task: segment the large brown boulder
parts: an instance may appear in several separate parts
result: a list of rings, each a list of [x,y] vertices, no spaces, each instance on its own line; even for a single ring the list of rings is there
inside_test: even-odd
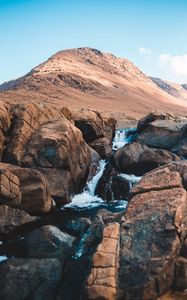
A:
[[[3,157],[3,161],[9,163],[21,166],[38,169],[46,178],[50,188],[51,194],[55,199],[59,205],[70,202],[72,195],[80,191],[85,184],[88,175],[90,173],[89,166],[92,161],[93,152],[83,139],[81,131],[73,125],[72,116],[70,111],[63,107],[59,109],[49,105],[39,105],[33,102],[12,105],[10,110],[12,118],[12,122],[6,142],[6,146]]]
[[[137,142],[150,147],[163,149],[175,151],[177,155],[178,154],[185,156],[187,155],[183,149],[181,152],[179,145],[183,140],[184,142],[182,146],[184,150],[184,148],[184,144],[187,144],[184,140],[186,136],[187,124],[187,118],[170,115],[158,114],[150,114],[139,121],[137,129],[138,129],[138,133]]]
[[[187,221],[186,217],[187,209],[187,200],[185,187],[187,164],[185,163],[174,163],[148,173],[141,180],[132,190],[132,198],[125,214],[122,220],[121,229],[120,262],[119,277],[119,299],[136,300],[154,300],[171,289],[175,278],[175,262],[182,247],[183,242],[187,232]]]
[[[114,163],[118,171],[122,172],[123,173],[127,173],[134,174],[140,176],[149,171],[159,166],[164,165],[170,163],[174,161],[179,161],[180,157],[174,154],[169,151],[160,149],[156,149],[150,148],[144,145],[142,145],[136,142],[132,142],[134,143],[127,144],[123,147],[117,150],[114,156]]]
[[[8,137],[6,142],[6,146],[4,154],[4,160],[10,163],[15,163],[21,165],[23,159],[27,144],[35,130],[39,128],[41,125],[53,120],[65,118],[62,113],[52,106],[40,106],[33,102],[27,102],[27,103],[12,105],[10,110],[11,112],[11,126]]]
[[[20,185],[19,178],[8,170],[1,170],[0,168],[0,204],[6,204],[11,207],[19,207],[21,203],[21,199],[22,197],[20,189]]]
[[[27,223],[32,223],[38,220],[38,218],[36,217],[31,217],[29,214],[22,210],[9,207],[5,205],[0,205],[0,234],[8,234],[14,231],[22,225],[29,224]]]
[[[101,114],[99,112],[92,110],[87,109],[83,109],[78,112],[76,112],[73,116],[75,124],[75,126],[79,128],[81,131],[86,142],[90,142],[94,140],[99,137],[103,137],[104,135],[104,121]]]
[[[99,155],[103,158],[105,158],[111,154],[112,150],[111,144],[115,134],[116,122],[116,120],[108,115],[109,114],[102,114],[94,110],[86,109],[82,109],[82,110],[74,114],[74,118],[75,124],[81,131],[85,140],[89,145],[91,147],[98,152]]]
[[[7,260],[0,264],[0,299],[9,300],[20,300],[29,299],[36,300],[40,299],[51,300],[55,299],[56,290],[60,281],[61,277],[62,270],[61,263],[58,259],[54,258],[45,258],[41,259],[33,258],[12,258]]]
[[[8,111],[8,109],[4,103],[0,101],[0,161],[1,159],[3,154],[4,148],[4,144],[6,139],[6,135],[8,130],[10,126],[10,115]]]
[[[19,197],[19,204],[17,200],[17,206],[21,209],[26,211],[32,214],[37,214],[49,212],[52,208],[52,200],[50,194],[48,183],[43,175],[39,171],[27,168],[21,168],[17,166],[9,164],[0,163],[0,169],[9,174],[8,172],[15,175],[11,177],[15,180],[19,180],[19,186],[17,186],[16,192],[21,199]],[[8,205],[13,206],[10,198],[10,200],[5,203]],[[21,196],[18,194],[20,189]]]

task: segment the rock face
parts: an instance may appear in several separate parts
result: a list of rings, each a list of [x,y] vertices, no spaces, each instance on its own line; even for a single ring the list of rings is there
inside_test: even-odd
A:
[[[156,299],[161,295],[167,292],[171,289],[175,275],[175,261],[181,249],[184,238],[187,232],[186,220],[187,204],[186,192],[185,188],[187,163],[175,163],[146,174],[142,179],[132,190],[132,197],[126,213],[123,218],[121,226],[120,268],[119,273],[119,299],[139,299],[143,300]]]
[[[28,235],[25,240],[26,242],[26,248],[28,253],[30,257],[43,258],[55,258],[65,259],[67,255],[69,255],[72,248],[73,241],[75,240],[74,238],[66,233],[64,233],[56,227],[55,226],[45,225],[47,226],[43,226],[40,228],[35,230]]]
[[[50,258],[41,259],[33,258],[12,258],[0,264],[0,298],[5,300],[9,300],[13,299],[17,300],[30,299],[36,300],[40,299],[53,300],[55,296],[55,291],[60,280],[62,271],[60,262],[58,259]]]
[[[50,211],[52,207],[52,200],[51,198],[48,184],[45,178],[41,173],[36,170],[31,169],[27,168],[20,168],[20,167],[8,164],[0,163],[0,169],[6,174],[12,174],[11,177],[20,185],[16,185],[16,192],[19,196],[19,203],[15,206],[30,213],[35,214],[45,213]],[[11,198],[8,199],[11,199],[5,203],[8,205],[15,207],[10,203],[12,203]],[[14,200],[15,202],[15,197]]]
[[[149,171],[159,166],[164,165],[170,163],[174,161],[179,161],[180,157],[166,150],[158,149],[152,149],[144,145],[142,145],[136,142],[125,145],[124,147],[117,150],[114,156],[114,163],[118,171],[125,173],[134,174],[140,176]]]
[[[101,158],[105,158],[110,155],[112,151],[111,144],[115,133],[116,121],[116,120],[106,115],[101,114],[93,110],[83,109],[79,112],[74,115],[75,126],[77,126],[81,131],[85,140],[93,149],[97,151]]]
[[[0,204],[6,204],[11,207],[19,207],[21,203],[21,200],[22,196],[20,190],[20,183],[18,177],[9,171],[7,170],[0,170]]]
[[[10,116],[7,108],[4,103],[0,101],[0,160],[1,160],[3,153],[4,149],[4,145],[6,137],[7,132],[10,126]]]
[[[5,149],[3,153],[3,162],[14,164],[22,167],[26,167],[38,169],[48,181],[52,196],[57,199],[58,205],[71,201],[71,197],[75,192],[79,192],[84,185],[89,172],[89,168],[92,158],[92,153],[91,149],[84,140],[81,132],[73,123],[71,112],[64,107],[60,109],[47,105],[38,105],[34,101],[10,106],[11,122],[11,127],[9,123],[10,118],[6,109],[3,110],[4,114],[2,117],[3,131],[3,137],[10,126],[7,137],[1,138],[3,148],[5,143]],[[111,126],[111,120],[107,119],[108,124]],[[102,124],[102,131],[104,132],[105,128]],[[94,111],[93,116],[98,115]],[[110,130],[106,130],[108,135]]]
[[[186,156],[187,154],[184,149],[186,149],[186,141],[185,136],[186,138],[187,122],[187,118],[182,118],[171,115],[156,114],[152,113],[139,121],[138,126],[138,130],[139,134],[137,140],[137,142],[150,147],[164,149],[173,151],[177,154],[181,155]]]
[[[27,213],[22,210],[9,207],[5,205],[0,205],[0,234],[6,234],[10,233],[15,230],[20,226],[23,225],[37,221],[37,217],[32,217]]]
[[[35,130],[36,130],[43,124],[55,119],[64,118],[62,114],[56,108],[48,106],[41,107],[32,102],[28,102],[28,103],[13,105],[11,109],[12,120],[10,133],[6,143],[6,148],[4,154],[4,159],[8,162],[17,164],[21,165],[26,149],[27,144]]]
[[[86,287],[87,298],[96,300],[97,299],[115,300],[117,295],[117,275],[119,252],[119,239],[120,227],[118,223],[111,223],[106,226],[103,231],[103,238],[101,242],[98,246],[96,251],[93,257],[91,273],[90,274],[87,281],[87,289]]]

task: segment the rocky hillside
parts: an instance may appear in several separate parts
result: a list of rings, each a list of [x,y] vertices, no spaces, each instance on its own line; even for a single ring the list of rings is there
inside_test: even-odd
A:
[[[151,77],[152,81],[160,88],[169,94],[179,99],[182,99],[187,100],[187,84],[180,84],[174,83],[164,80],[157,78],[155,78]]]
[[[73,110],[80,108],[93,108],[99,110],[100,112],[105,111],[112,113],[119,121],[126,117],[133,118],[137,118],[149,112],[154,109],[160,110],[165,112],[169,111],[181,114],[187,114],[187,102],[182,99],[178,99],[161,88],[129,61],[123,58],[118,58],[111,54],[101,52],[95,49],[87,48],[80,48],[69,50],[61,51],[51,57],[45,62],[41,64],[19,79],[5,83],[0,86],[0,99],[7,102],[20,102],[31,100],[40,101],[53,103],[57,106],[66,106]]]

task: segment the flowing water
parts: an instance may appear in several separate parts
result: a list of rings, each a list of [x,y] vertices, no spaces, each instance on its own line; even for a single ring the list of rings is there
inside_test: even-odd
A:
[[[95,208],[94,211],[98,209],[105,208],[112,212],[116,212],[125,210],[127,203],[126,199],[121,200],[117,200],[106,203],[103,199],[95,195],[95,191],[97,184],[99,180],[103,174],[104,170],[107,163],[105,160],[101,160],[99,164],[98,169],[95,176],[88,182],[87,182],[86,186],[84,190],[81,194],[75,195],[72,200],[72,202],[64,206],[63,209],[67,209],[70,208],[76,210],[89,210]],[[113,150],[115,151],[130,142],[132,142],[136,135],[136,132],[134,128],[126,129],[117,130],[113,142]],[[139,181],[141,178],[134,175],[124,174],[118,174],[125,178],[129,181],[131,186]]]

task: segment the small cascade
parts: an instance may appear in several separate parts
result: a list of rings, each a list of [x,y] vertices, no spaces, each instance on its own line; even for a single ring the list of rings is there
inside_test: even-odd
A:
[[[116,150],[122,147],[126,144],[131,142],[135,139],[136,135],[136,129],[134,128],[127,128],[129,129],[124,129],[116,130],[115,136],[113,142],[113,149]]]
[[[74,196],[71,203],[68,204],[63,207],[68,208],[73,208],[78,209],[85,208],[85,206],[88,210],[91,206],[92,208],[99,205],[104,202],[102,199],[94,195],[95,189],[98,182],[102,175],[106,165],[106,161],[105,160],[101,160],[99,163],[99,165],[95,176],[87,183],[85,188],[83,192],[80,194]]]

